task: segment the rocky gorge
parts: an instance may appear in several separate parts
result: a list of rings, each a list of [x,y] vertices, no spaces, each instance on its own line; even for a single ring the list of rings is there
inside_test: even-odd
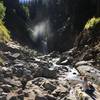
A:
[[[84,38],[82,37],[81,41],[79,41],[81,36],[77,39],[78,43],[77,44],[76,42],[74,47],[68,51],[62,53],[56,52],[51,52],[50,54],[44,55],[34,50],[33,50],[26,46],[23,46],[17,42],[12,41],[5,44],[6,43],[0,43],[0,58],[1,56],[0,63],[0,100],[92,100],[93,98],[88,95],[84,92],[80,90],[81,85],[80,82],[81,81],[80,77],[85,75],[87,76],[89,81],[93,83],[96,90],[95,93],[96,97],[95,100],[99,100],[100,98],[100,58],[99,60],[100,52],[100,46],[99,37],[95,37],[95,41],[92,41],[92,38],[89,36],[90,40],[88,45],[88,42],[83,42],[85,38],[86,39],[87,39],[88,35],[85,35]],[[83,36],[84,31],[80,34]]]
[[[99,0],[57,0],[18,0],[12,1],[6,0],[2,0],[0,3],[0,100],[100,100],[100,9]],[[83,79],[84,75],[86,77],[89,83],[93,85],[95,92],[91,95],[86,93],[84,89],[83,83]]]

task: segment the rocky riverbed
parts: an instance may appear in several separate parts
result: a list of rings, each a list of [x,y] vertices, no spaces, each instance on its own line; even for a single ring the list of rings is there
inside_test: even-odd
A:
[[[76,49],[77,48],[74,48],[68,51],[61,54],[57,52],[53,52],[47,55],[43,55],[38,53],[37,52],[32,50],[25,46],[22,46],[16,42],[10,42],[6,44],[1,43],[0,46],[0,55],[1,59],[0,64],[0,100],[80,100],[80,96],[78,95],[76,95],[76,91],[79,91],[80,77],[82,75],[87,75],[90,81],[94,83],[95,88],[97,88],[96,93],[96,100],[100,100],[100,75],[100,71],[93,66],[94,61],[92,60],[84,61],[83,59],[79,60],[75,59],[74,57],[74,53]],[[85,96],[89,99],[87,100],[91,100],[91,97],[89,96]]]

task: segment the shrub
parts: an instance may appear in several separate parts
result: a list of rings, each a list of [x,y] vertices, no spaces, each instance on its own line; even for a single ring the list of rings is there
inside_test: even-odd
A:
[[[8,42],[10,39],[10,33],[6,27],[5,26],[3,21],[2,21],[4,18],[6,9],[3,4],[3,2],[0,2],[0,42]]]
[[[3,22],[2,21],[1,19],[0,21],[0,42],[8,42],[10,39],[10,33],[6,27],[5,27]]]
[[[0,19],[3,20],[5,15],[6,8],[4,7],[3,2],[0,2]]]
[[[89,19],[84,28],[85,29],[93,29],[96,25],[100,23],[100,17],[98,18],[93,17],[92,19],[91,17],[90,21]]]
[[[23,3],[22,8],[24,11],[27,17],[29,17],[30,16],[28,4],[24,4]]]

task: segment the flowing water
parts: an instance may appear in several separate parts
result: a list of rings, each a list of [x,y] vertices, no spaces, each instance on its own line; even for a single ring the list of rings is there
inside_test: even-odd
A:
[[[49,13],[46,11],[45,13],[44,9],[45,11],[45,6],[48,6],[50,0],[19,0],[19,2],[23,4],[23,5],[27,3],[27,4],[30,3],[31,5],[32,7],[32,5],[35,6],[36,10],[36,14],[34,20],[31,20],[31,18],[27,25],[27,30],[29,31],[31,40],[35,43],[36,43],[37,47],[35,47],[39,50],[37,51],[44,53],[42,54],[47,54],[48,52],[48,45],[47,41],[50,33],[51,28],[50,27],[50,22],[48,17],[46,13]]]

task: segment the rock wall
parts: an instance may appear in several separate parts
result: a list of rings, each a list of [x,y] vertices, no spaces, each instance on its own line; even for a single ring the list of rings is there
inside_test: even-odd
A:
[[[5,5],[7,8],[6,19],[6,23],[8,27],[13,34],[14,37],[19,39],[17,40],[22,42],[32,46],[32,47],[37,48],[38,48],[38,44],[37,42],[35,43],[32,41],[27,33],[29,33],[27,30],[27,24],[29,25],[33,23],[34,25],[41,21],[42,18],[42,20],[49,19],[50,21],[50,27],[51,31],[49,32],[48,33],[48,37],[47,41],[48,45],[48,51],[59,51],[61,52],[67,50],[72,47],[75,39],[77,35],[83,28],[83,27],[88,19],[96,15],[97,9],[97,5],[95,0],[48,0],[48,2],[46,2],[46,6],[45,4],[44,6],[40,0],[37,4],[31,3],[31,5],[29,7],[30,16],[27,20],[27,15],[26,17],[25,13],[18,2],[18,0],[12,1],[11,2],[8,0],[4,0]]]

